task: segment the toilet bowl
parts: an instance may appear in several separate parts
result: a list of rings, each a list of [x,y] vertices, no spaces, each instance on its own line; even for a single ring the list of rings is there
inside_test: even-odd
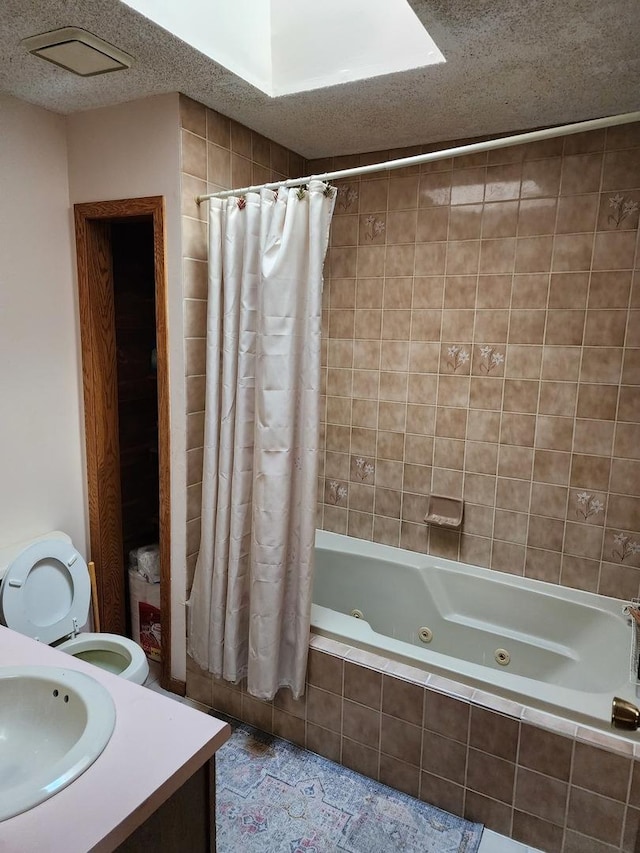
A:
[[[57,649],[93,664],[133,682],[140,684],[144,683],[149,672],[148,662],[145,654],[141,647],[128,638],[108,633],[82,633],[73,638],[65,641],[56,646]]]
[[[90,579],[86,563],[73,546],[69,536],[58,530],[32,540],[0,549],[0,624],[40,641],[138,684],[144,684],[149,672],[147,659],[141,647],[128,638],[108,633],[80,633],[80,629],[87,621],[90,602]]]

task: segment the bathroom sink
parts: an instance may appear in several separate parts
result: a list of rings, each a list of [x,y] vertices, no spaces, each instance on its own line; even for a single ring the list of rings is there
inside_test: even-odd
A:
[[[12,817],[33,807],[57,793],[84,772],[101,755],[113,732],[116,715],[114,703],[108,691],[90,676],[70,669],[54,667],[24,666],[20,667],[0,667],[0,821]]]

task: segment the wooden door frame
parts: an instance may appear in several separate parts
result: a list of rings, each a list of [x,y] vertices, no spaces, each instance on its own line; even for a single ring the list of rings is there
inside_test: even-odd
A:
[[[184,683],[171,678],[171,611],[170,412],[168,342],[168,293],[165,254],[166,241],[164,199],[161,195],[150,197],[74,204],[84,401],[90,543],[91,557],[96,566],[98,602],[102,630],[121,634],[125,632],[125,581],[122,560],[122,540],[114,299],[109,223],[133,217],[151,217],[153,223],[157,356],[159,470],[159,544],[160,548],[162,685],[184,695]]]

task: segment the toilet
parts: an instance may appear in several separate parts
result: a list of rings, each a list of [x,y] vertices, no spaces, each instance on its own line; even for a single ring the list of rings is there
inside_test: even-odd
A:
[[[138,684],[144,684],[149,672],[147,659],[141,647],[128,638],[108,633],[80,633],[80,629],[87,621],[91,597],[89,572],[84,560],[74,547],[69,536],[58,530],[28,541],[0,549],[0,623],[17,632],[40,641]]]

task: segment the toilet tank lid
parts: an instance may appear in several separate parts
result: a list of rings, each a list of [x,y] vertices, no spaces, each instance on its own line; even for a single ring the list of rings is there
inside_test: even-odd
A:
[[[0,547],[0,579],[1,581],[8,567],[21,552],[31,545],[40,541],[45,540],[57,539],[66,542],[71,543],[71,537],[67,534],[58,530],[36,536],[29,539],[17,542]]]

